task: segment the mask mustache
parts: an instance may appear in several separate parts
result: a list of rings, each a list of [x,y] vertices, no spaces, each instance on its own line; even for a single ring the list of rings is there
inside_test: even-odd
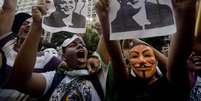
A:
[[[137,68],[144,68],[152,66],[152,64],[135,64],[134,66]]]

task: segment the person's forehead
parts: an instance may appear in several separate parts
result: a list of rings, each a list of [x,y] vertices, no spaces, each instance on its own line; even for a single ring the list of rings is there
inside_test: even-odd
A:
[[[78,38],[76,39],[72,42],[76,42],[80,43],[80,41],[83,45],[85,43],[80,39]]]
[[[28,22],[32,23],[33,21],[32,17],[27,19],[23,22]]]
[[[140,44],[141,45],[137,45],[132,48],[131,47],[131,51],[143,51],[148,50],[149,51],[153,51],[152,48],[146,45]]]
[[[78,38],[75,39],[71,42],[68,44],[66,48],[68,48],[69,45],[77,43],[81,43],[81,44],[85,45],[84,41],[82,39]]]

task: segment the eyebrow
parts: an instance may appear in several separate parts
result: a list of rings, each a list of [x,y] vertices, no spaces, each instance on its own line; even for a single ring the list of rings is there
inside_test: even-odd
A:
[[[145,49],[145,51],[144,49],[142,53],[144,53],[150,51],[150,49]],[[135,53],[139,54],[139,52],[134,50],[134,51],[129,52],[131,53]]]
[[[146,52],[150,51],[150,49],[145,49],[143,52],[143,54]]]
[[[132,51],[129,53],[134,53],[138,54],[140,53],[136,51]]]

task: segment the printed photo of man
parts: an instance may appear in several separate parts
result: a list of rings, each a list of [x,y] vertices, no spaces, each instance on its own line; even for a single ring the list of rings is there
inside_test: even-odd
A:
[[[44,17],[43,22],[46,26],[55,27],[64,27],[79,28],[83,28],[85,27],[86,19],[83,15],[79,14],[76,12],[75,11],[75,10],[77,6],[78,0],[53,0],[54,4],[56,10],[49,15],[50,16]]]
[[[171,8],[167,5],[159,3],[159,1],[157,0],[153,0],[156,2],[151,2],[147,0],[117,0],[120,5],[120,7],[118,11],[117,12],[116,17],[111,23],[112,32],[114,33],[118,32],[133,31],[145,29],[150,29],[155,28],[162,27],[174,24],[173,15]]]

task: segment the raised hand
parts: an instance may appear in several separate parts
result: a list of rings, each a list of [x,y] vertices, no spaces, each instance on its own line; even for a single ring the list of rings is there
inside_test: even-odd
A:
[[[46,8],[45,10],[45,3],[41,1],[42,2],[39,2],[37,6],[33,6],[32,8],[32,12],[33,22],[43,23],[42,22],[42,16],[46,14],[47,10]]]
[[[99,71],[100,67],[100,62],[98,58],[96,57],[90,57],[88,60],[88,62],[87,67],[89,71],[91,74],[96,73]]]
[[[100,22],[104,21],[105,18],[105,20],[108,19],[109,3],[109,0],[99,0],[99,2],[97,2],[96,6],[96,10],[100,20],[103,20]]]
[[[0,26],[0,36],[1,36],[11,31],[12,25],[13,23],[16,10],[16,8],[17,0],[4,0],[4,2],[2,8],[1,10],[0,8],[0,23],[1,21]]]

